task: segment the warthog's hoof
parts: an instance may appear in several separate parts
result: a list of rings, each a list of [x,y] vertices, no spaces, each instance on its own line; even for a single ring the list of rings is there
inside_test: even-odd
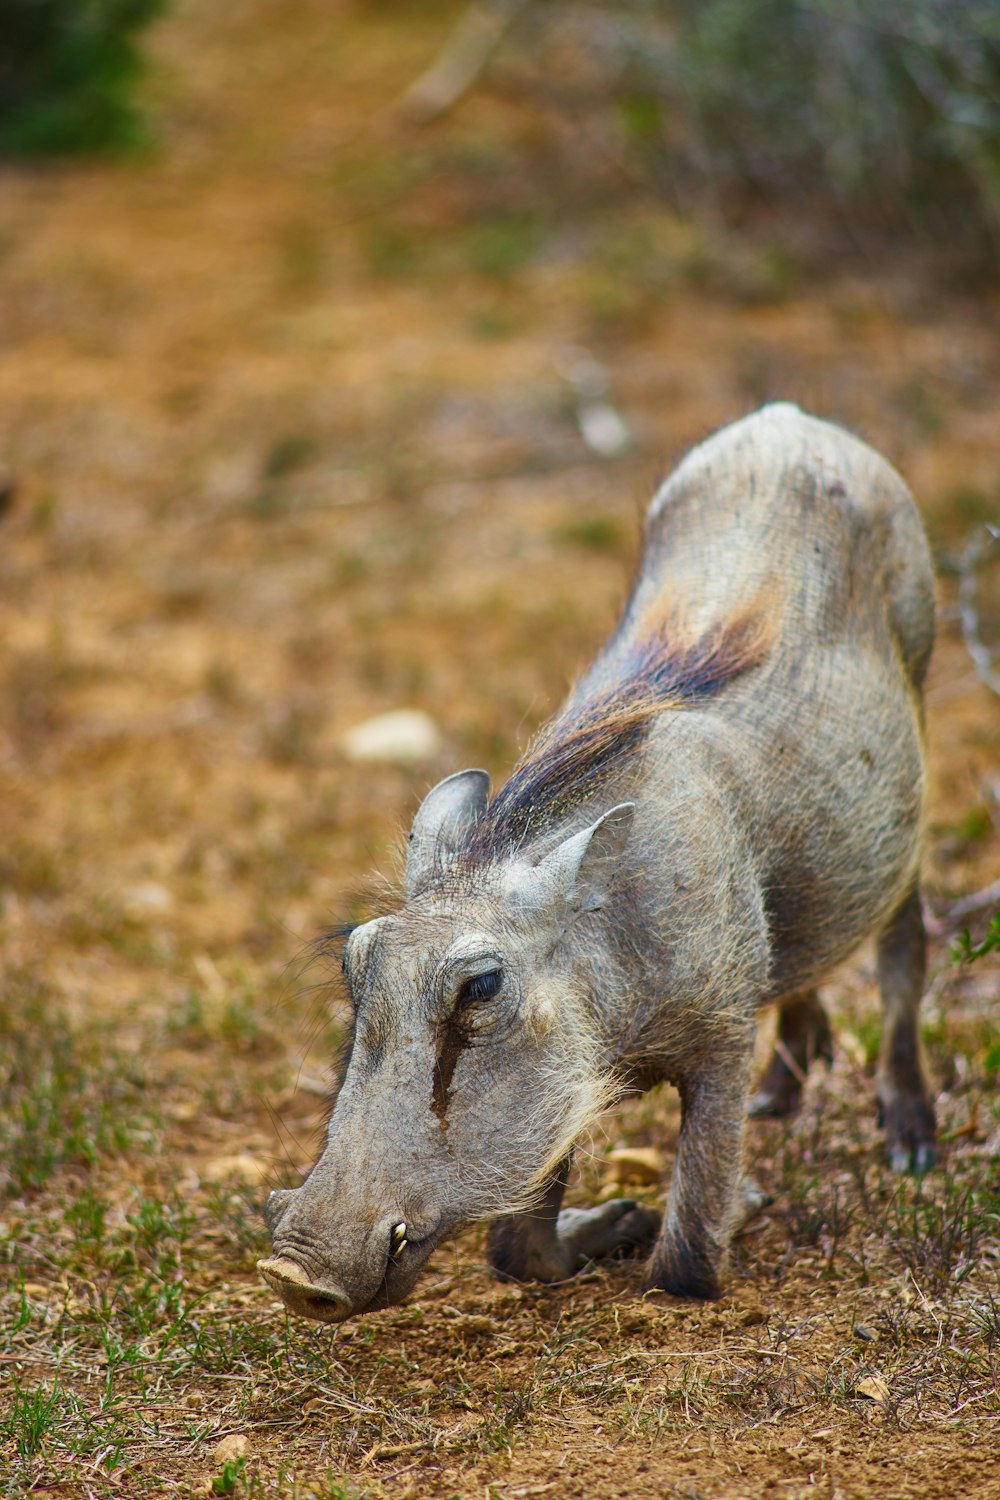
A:
[[[611,1256],[638,1255],[647,1253],[658,1235],[661,1220],[659,1213],[627,1199],[615,1199],[590,1209],[565,1209],[558,1215],[557,1232],[560,1242],[571,1252],[575,1269],[581,1268],[589,1262]]]
[[[888,1155],[890,1170],[899,1175],[909,1174],[920,1176],[924,1175],[933,1168],[937,1159],[937,1152],[934,1143],[922,1142],[912,1150],[897,1145],[890,1149]]]
[[[774,1202],[774,1197],[761,1188],[754,1178],[746,1176],[742,1179],[740,1187],[739,1216],[735,1224],[734,1233],[740,1233],[749,1227],[756,1218],[761,1213]]]
[[[917,1093],[890,1092],[887,1088],[879,1100],[879,1114],[885,1129],[887,1159],[891,1170],[898,1174],[924,1175],[934,1166],[937,1158],[935,1112],[930,1100]]]
[[[723,1291],[722,1278],[719,1269],[697,1256],[686,1256],[682,1253],[668,1253],[657,1253],[649,1266],[644,1288],[647,1292],[662,1291],[676,1297],[688,1300],[715,1300],[721,1297]]]
[[[529,1213],[498,1219],[491,1225],[486,1249],[492,1270],[501,1280],[552,1284],[565,1281],[589,1263],[604,1257],[646,1254],[657,1236],[660,1223],[659,1214],[628,1199],[614,1199],[591,1209],[563,1209],[555,1222],[534,1217]]]
[[[750,1099],[747,1112],[749,1118],[784,1118],[796,1112],[801,1100],[801,1092],[793,1080],[778,1087],[761,1087]]]

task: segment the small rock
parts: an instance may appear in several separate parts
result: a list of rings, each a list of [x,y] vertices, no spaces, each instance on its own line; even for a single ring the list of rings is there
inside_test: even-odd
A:
[[[626,451],[631,441],[629,430],[619,413],[607,401],[590,401],[580,406],[577,413],[577,421],[582,436],[588,447],[602,457],[610,458],[618,456]]]
[[[233,1464],[246,1455],[249,1449],[249,1440],[245,1434],[235,1433],[226,1436],[217,1444],[213,1452],[214,1463],[221,1466],[227,1463]]]
[[[866,1342],[873,1342],[877,1341],[877,1334],[861,1324],[856,1324],[853,1331],[855,1337],[859,1340]]]
[[[261,1184],[267,1174],[264,1165],[254,1157],[247,1153],[239,1153],[215,1158],[206,1163],[200,1174],[204,1182],[216,1184],[237,1181],[256,1186]]]
[[[171,910],[174,904],[173,896],[167,888],[157,882],[143,882],[126,891],[125,902],[130,911],[136,914],[147,913],[164,913]]]
[[[606,1178],[615,1183],[637,1183],[649,1185],[657,1184],[662,1180],[665,1170],[664,1158],[660,1152],[651,1148],[619,1148],[608,1153],[606,1160]]]
[[[890,1393],[886,1382],[880,1377],[876,1375],[867,1375],[859,1381],[854,1388],[854,1395],[881,1404],[885,1404],[889,1401]]]
[[[419,710],[401,709],[382,714],[356,725],[343,736],[340,746],[351,761],[388,764],[412,765],[432,760],[441,747],[441,737],[437,727],[427,714]]]
[[[557,350],[552,357],[555,371],[572,386],[579,397],[595,400],[606,395],[610,382],[607,370],[586,348],[578,345],[570,345]]]
[[[760,1301],[750,1296],[738,1312],[738,1322],[741,1326],[750,1327],[766,1324],[768,1320],[768,1311]]]

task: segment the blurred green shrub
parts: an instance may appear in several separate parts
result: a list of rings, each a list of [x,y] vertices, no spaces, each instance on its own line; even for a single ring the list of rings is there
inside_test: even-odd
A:
[[[81,154],[119,150],[140,144],[145,139],[142,121],[132,101],[133,86],[141,67],[136,33],[164,9],[168,0],[0,0],[0,152],[10,155]]]
[[[910,228],[996,258],[1000,241],[1000,0],[589,0],[552,0],[531,8],[520,32],[521,64],[534,71],[538,87],[581,117],[609,113],[625,152],[687,208],[698,194],[736,212],[749,197],[813,208],[820,200],[874,228]]]
[[[948,211],[959,198],[977,204],[983,223],[1000,224],[1000,0],[782,0],[681,0],[675,6],[683,25],[679,55],[680,93],[708,160],[716,169],[764,187],[792,190],[824,188],[846,200],[859,199],[872,207],[887,196],[917,213]]]

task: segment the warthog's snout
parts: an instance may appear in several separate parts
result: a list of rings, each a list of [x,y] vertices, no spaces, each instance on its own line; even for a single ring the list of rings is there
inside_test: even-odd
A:
[[[258,1261],[257,1268],[263,1278],[281,1297],[291,1312],[319,1321],[339,1322],[350,1316],[352,1309],[350,1300],[345,1292],[331,1283],[314,1284],[299,1265],[286,1257],[275,1257]]]
[[[273,1238],[273,1255],[256,1263],[259,1273],[292,1312],[318,1321],[339,1322],[361,1311],[392,1305],[405,1297],[433,1247],[438,1215],[433,1213],[417,1235],[400,1212],[379,1214],[374,1224],[365,1225],[365,1215],[346,1213],[342,1216],[328,1212],[330,1205],[321,1200],[318,1206],[303,1189],[272,1191],[265,1207],[265,1218]]]

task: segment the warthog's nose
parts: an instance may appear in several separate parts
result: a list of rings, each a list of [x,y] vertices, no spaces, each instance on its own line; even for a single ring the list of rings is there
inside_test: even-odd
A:
[[[321,1285],[312,1283],[303,1269],[294,1262],[284,1257],[259,1260],[256,1267],[261,1276],[280,1296],[291,1311],[314,1320],[336,1322],[342,1321],[350,1315],[352,1308],[351,1300],[342,1289],[331,1283]]]

